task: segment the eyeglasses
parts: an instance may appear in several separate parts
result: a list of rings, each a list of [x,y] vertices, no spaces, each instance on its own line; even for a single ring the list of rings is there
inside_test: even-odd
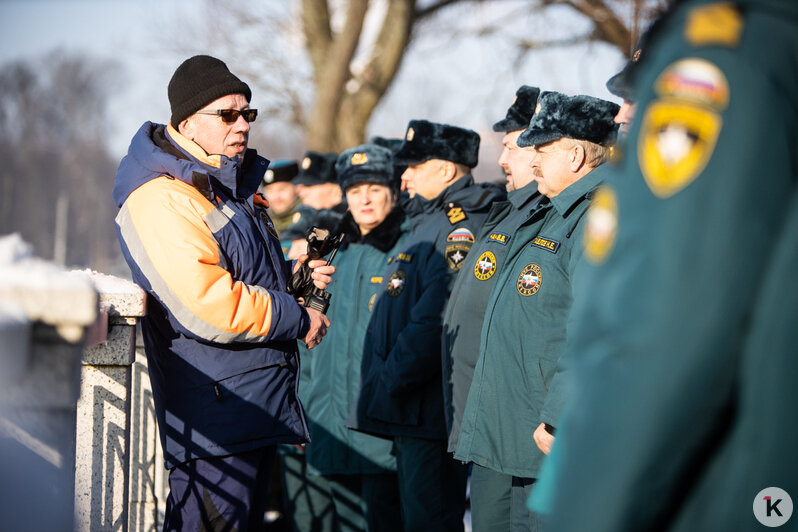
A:
[[[196,114],[219,115],[225,124],[231,124],[237,121],[239,116],[242,116],[246,122],[250,123],[254,121],[257,117],[258,112],[257,109],[246,109],[242,110],[232,109],[218,109],[214,110],[202,110],[196,111]]]

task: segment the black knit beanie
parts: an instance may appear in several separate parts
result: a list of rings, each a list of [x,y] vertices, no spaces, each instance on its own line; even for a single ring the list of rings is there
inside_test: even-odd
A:
[[[184,120],[196,112],[217,99],[230,94],[243,94],[249,103],[251,99],[251,91],[247,84],[231,73],[224,62],[216,58],[206,55],[198,55],[185,60],[175,71],[168,85],[168,96],[171,107],[171,124],[175,129]]]

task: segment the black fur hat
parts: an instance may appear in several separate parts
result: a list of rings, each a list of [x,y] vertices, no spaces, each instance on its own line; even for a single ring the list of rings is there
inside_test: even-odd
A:
[[[493,131],[498,132],[511,132],[526,129],[534,113],[540,92],[539,88],[526,85],[522,85],[517,91],[514,101],[508,109],[505,118],[495,123],[492,127]]]
[[[171,108],[171,124],[175,129],[184,120],[213,101],[230,94],[243,94],[248,102],[251,101],[251,91],[247,84],[231,73],[224,62],[216,58],[206,55],[196,55],[184,61],[175,71],[168,85],[168,96]]]
[[[394,164],[403,165],[418,164],[431,159],[439,159],[465,165],[470,168],[477,166],[480,136],[474,131],[445,124],[431,122],[424,120],[410,120],[402,146],[394,156]]]
[[[296,210],[293,216],[291,225],[280,234],[281,241],[290,240],[305,239],[308,231],[312,226],[333,231],[344,214],[328,209],[317,210],[305,205],[299,205]]]
[[[334,167],[337,159],[337,154],[333,153],[323,153],[312,151],[307,151],[302,159],[298,176],[294,179],[293,183],[308,186],[312,186],[327,183],[335,183],[336,179]]]
[[[298,175],[298,165],[295,160],[285,159],[279,159],[271,162],[263,177],[263,184],[268,185],[277,182],[289,182]]]
[[[395,191],[400,187],[394,172],[393,154],[389,148],[370,143],[345,150],[338,158],[335,167],[336,172],[341,189],[345,192],[347,188],[354,184],[363,182],[374,183],[387,186]]]
[[[537,109],[527,129],[519,137],[516,144],[521,148],[555,141],[561,138],[569,138],[588,141],[605,146],[612,144],[616,137],[618,125],[614,123],[614,118],[620,108],[618,104],[587,95],[568,96],[562,93],[546,91],[542,93],[538,101]]]

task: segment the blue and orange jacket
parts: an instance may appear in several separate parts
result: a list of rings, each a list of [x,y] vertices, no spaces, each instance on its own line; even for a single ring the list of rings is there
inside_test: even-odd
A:
[[[122,250],[135,282],[147,292],[147,314],[141,321],[156,411],[167,469],[192,458],[229,455],[279,443],[300,443],[309,439],[305,418],[297,393],[298,356],[296,339],[305,335],[310,325],[307,313],[286,290],[290,272],[264,201],[255,193],[269,162],[249,149],[241,162],[218,155],[210,155],[171,127],[147,122],[137,132],[117,172],[113,197],[120,210],[116,220]]]

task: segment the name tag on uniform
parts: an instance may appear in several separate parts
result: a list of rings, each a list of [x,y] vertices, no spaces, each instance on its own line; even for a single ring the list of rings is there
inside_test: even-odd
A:
[[[537,237],[532,241],[532,245],[548,251],[552,253],[556,253],[560,246],[560,242],[542,237]]]
[[[487,242],[494,242],[498,243],[502,245],[506,245],[510,238],[510,236],[506,234],[496,232],[489,235]]]
[[[411,263],[412,261],[413,256],[414,255],[410,254],[401,253],[396,256],[396,260],[400,262],[402,262]]]
[[[374,276],[370,278],[370,283],[375,284],[381,284],[383,280],[383,277],[379,276]]]

